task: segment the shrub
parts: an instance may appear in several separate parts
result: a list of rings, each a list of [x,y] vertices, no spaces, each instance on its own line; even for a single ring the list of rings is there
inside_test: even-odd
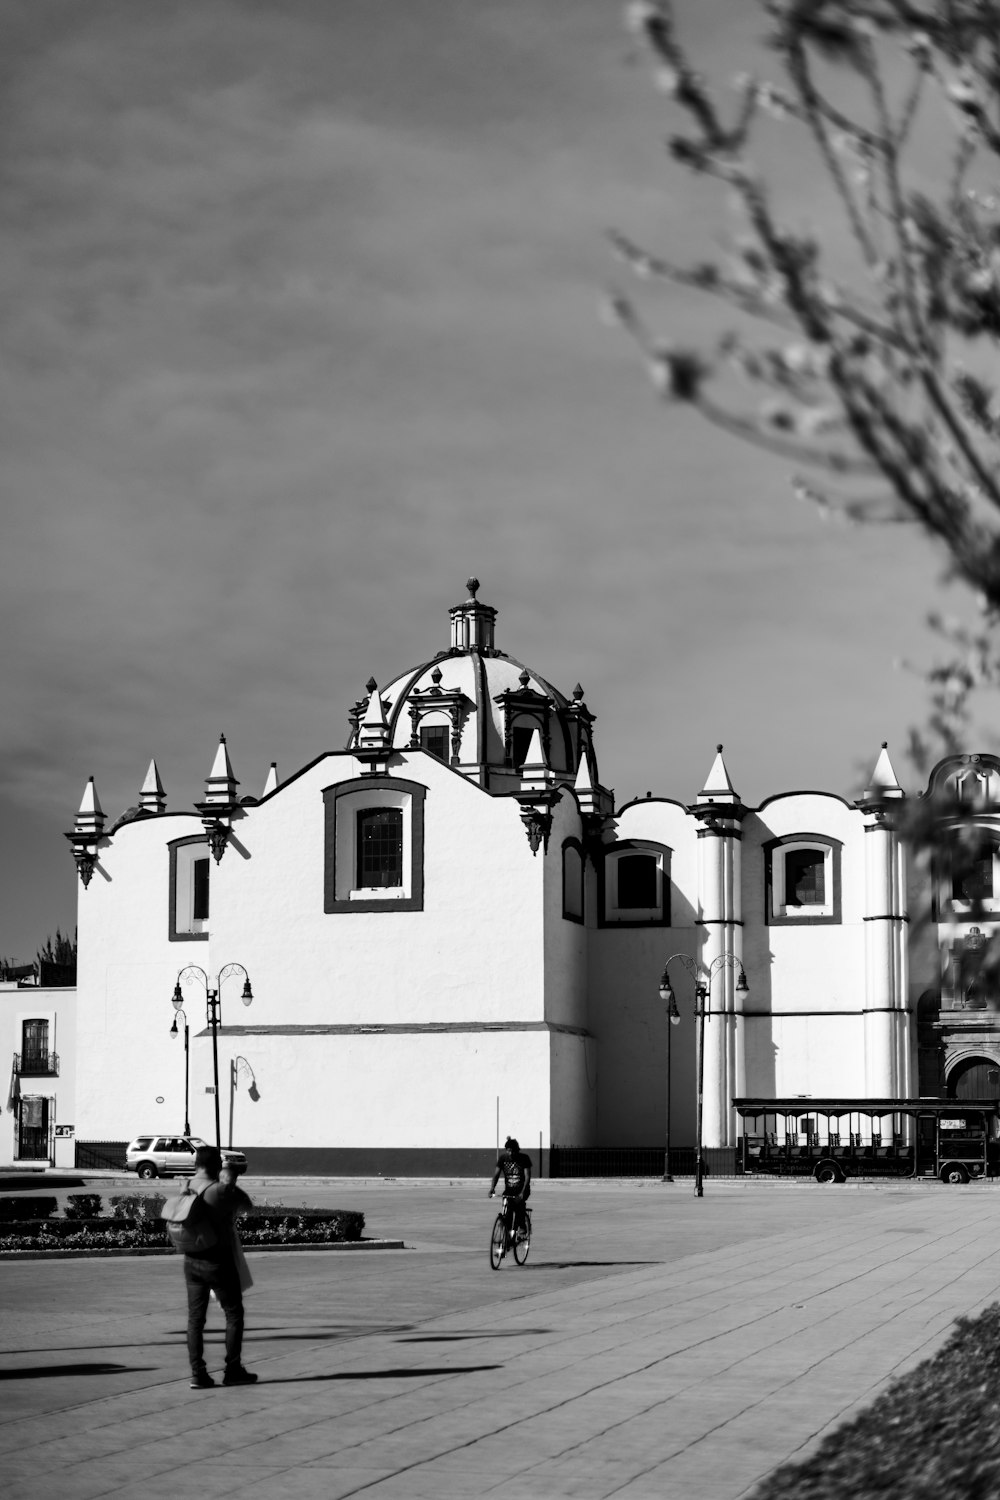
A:
[[[102,1200],[99,1194],[84,1193],[70,1194],[65,1206],[64,1211],[66,1219],[75,1220],[92,1219],[100,1216],[102,1207]]]
[[[166,1200],[165,1195],[160,1193],[137,1193],[132,1193],[112,1196],[109,1200],[112,1216],[118,1218],[158,1220]]]
[[[47,1220],[57,1209],[57,1200],[53,1197],[30,1196],[32,1197],[10,1197],[0,1198],[0,1223],[7,1223],[15,1221]]]
[[[361,1240],[364,1224],[364,1214],[356,1211],[336,1210],[303,1214],[296,1210],[271,1210],[264,1214],[248,1216],[239,1222],[239,1231],[242,1243],[246,1246],[277,1243],[325,1243]]]
[[[991,1497],[1000,1494],[1000,1441],[997,1436],[996,1394],[1000,1368],[1000,1305],[994,1303],[975,1319],[959,1318],[949,1338],[938,1353],[891,1383],[868,1408],[830,1433],[807,1460],[782,1466],[752,1491],[752,1500],[840,1500],[844,1497],[878,1497],[882,1500],[937,1500],[941,1497]]]

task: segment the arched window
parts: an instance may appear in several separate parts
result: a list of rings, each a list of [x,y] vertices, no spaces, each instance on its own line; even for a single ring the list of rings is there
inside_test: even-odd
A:
[[[424,785],[390,776],[365,777],[326,788],[323,794],[326,810],[324,910],[329,912],[419,911],[423,909]]]
[[[584,921],[584,861],[581,847],[576,840],[568,840],[563,846],[563,915],[566,919],[580,922]]]
[[[535,721],[523,720],[513,725],[511,733],[511,750],[513,769],[520,770],[524,764],[530,748],[531,742],[535,729],[539,727]]]
[[[839,923],[841,919],[840,867],[841,843],[824,835],[803,833],[778,838],[764,845],[767,916],[768,924],[797,923],[810,924]]]

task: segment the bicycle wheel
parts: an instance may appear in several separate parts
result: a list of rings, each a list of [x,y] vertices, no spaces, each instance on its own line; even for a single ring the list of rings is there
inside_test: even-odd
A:
[[[522,1237],[521,1233],[516,1234],[513,1247],[515,1260],[518,1265],[524,1265],[527,1260],[530,1249],[531,1235],[531,1227],[530,1218],[526,1218],[526,1222]]]
[[[505,1228],[502,1215],[498,1213],[493,1226],[490,1243],[490,1262],[492,1269],[497,1270],[503,1258],[505,1246]]]

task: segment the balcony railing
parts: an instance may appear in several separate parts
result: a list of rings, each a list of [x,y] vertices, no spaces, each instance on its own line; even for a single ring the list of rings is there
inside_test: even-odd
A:
[[[57,1053],[48,1051],[28,1051],[21,1054],[14,1054],[14,1072],[21,1076],[59,1076],[59,1058]]]

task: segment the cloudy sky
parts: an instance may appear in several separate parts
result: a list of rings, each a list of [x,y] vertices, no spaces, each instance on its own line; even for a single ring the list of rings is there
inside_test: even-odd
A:
[[[667,161],[662,144],[671,113],[631,54],[619,4],[602,0],[0,0],[6,47],[0,67],[0,352],[3,524],[0,582],[0,954],[27,961],[47,933],[74,923],[78,884],[65,839],[89,773],[111,819],[132,803],[154,755],[174,810],[199,799],[223,730],[244,792],[260,793],[272,758],[283,778],[347,736],[347,713],[372,673],[381,682],[448,645],[448,614],[472,572],[499,613],[496,642],[568,691],[579,679],[594,714],[602,776],[622,801],[647,790],[687,800],[699,791],[719,740],[744,800],[807,785],[850,795],[886,738],[906,783],[905,728],[921,717],[921,688],[893,660],[930,654],[922,617],[936,596],[941,559],[903,528],[829,529],[791,497],[785,466],[723,439],[686,413],[659,409],[625,341],[599,317],[602,294],[620,279],[603,239],[612,225],[686,258],[725,225],[725,205]],[[693,41],[723,83],[752,60],[757,8],[734,0],[679,0]],[[717,327],[719,311],[675,293],[652,304],[659,327],[686,338]],[[814,171],[774,146],[799,207],[822,216]]]

